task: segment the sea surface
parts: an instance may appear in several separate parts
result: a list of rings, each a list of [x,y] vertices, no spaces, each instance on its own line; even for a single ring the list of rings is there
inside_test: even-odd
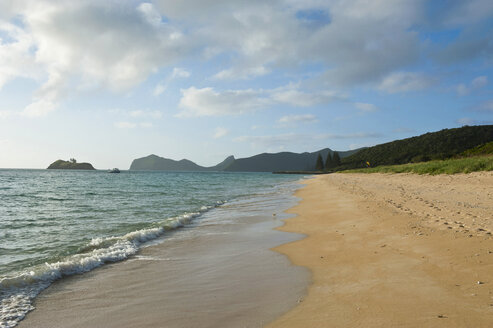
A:
[[[127,259],[149,244],[162,242],[185,226],[190,236],[201,233],[200,220],[205,217],[210,221],[230,213],[232,219],[243,217],[237,213],[245,212],[245,204],[250,204],[247,215],[273,215],[281,201],[288,199],[299,185],[295,183],[302,176],[290,175],[274,175],[269,173],[159,172],[142,172],[124,171],[119,174],[109,174],[103,171],[12,170],[0,170],[0,327],[14,327],[33,307],[33,301],[38,294],[57,280],[73,274],[82,274],[102,265]],[[210,215],[219,210],[224,214],[220,216]],[[223,224],[224,219],[218,220],[216,224]]]

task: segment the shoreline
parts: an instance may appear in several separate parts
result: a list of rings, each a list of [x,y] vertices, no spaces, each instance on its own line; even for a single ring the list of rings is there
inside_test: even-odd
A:
[[[311,270],[313,279],[306,296],[299,305],[266,327],[487,327],[493,325],[493,240],[491,236],[493,229],[493,172],[463,175],[421,176],[409,174],[335,174],[320,176],[304,181],[307,186],[294,193],[303,200],[286,212],[297,214],[278,229],[282,231],[306,234],[306,238],[276,247],[275,250],[288,256],[293,264],[307,267]]]
[[[103,266],[81,276],[75,275],[55,282],[37,297],[34,303],[36,309],[28,314],[17,327],[158,327],[166,323],[166,327],[262,327],[295,306],[306,290],[308,283],[308,273],[305,268],[293,266],[286,257],[270,249],[275,246],[298,239],[301,235],[285,233],[275,230],[288,215],[281,212],[296,203],[294,197],[290,193],[276,199],[265,199],[259,202],[257,198],[243,199],[234,203],[228,203],[204,214],[194,225],[185,227],[165,236],[162,240],[153,242],[125,261]],[[272,215],[274,208],[277,215]]]

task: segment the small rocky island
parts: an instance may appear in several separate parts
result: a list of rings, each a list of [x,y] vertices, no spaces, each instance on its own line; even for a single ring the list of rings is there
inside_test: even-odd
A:
[[[50,166],[46,169],[73,170],[95,170],[95,168],[89,163],[77,163],[76,159],[73,158],[68,161],[60,160],[58,160],[49,165]]]

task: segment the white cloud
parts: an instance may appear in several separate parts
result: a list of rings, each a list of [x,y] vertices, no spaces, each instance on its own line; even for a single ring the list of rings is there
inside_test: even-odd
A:
[[[31,48],[33,47],[34,43],[32,36],[21,28],[13,24],[0,20],[0,90],[8,82],[13,79],[18,77],[35,78],[39,78],[40,74],[40,70],[35,63],[35,59],[31,53]],[[2,39],[2,34],[6,35],[7,39]]]
[[[158,119],[162,117],[162,112],[157,110],[133,110],[128,113],[128,114],[130,117],[137,118],[149,118]]]
[[[11,16],[21,18],[24,26],[18,27],[0,22],[0,30],[5,32],[14,42],[0,43],[0,87],[10,79],[20,76],[46,80],[41,88],[37,91],[32,104],[26,107],[24,114],[31,117],[46,115],[57,107],[58,103],[65,98],[68,90],[75,90],[81,85],[104,86],[116,91],[127,90],[143,81],[160,67],[171,63],[182,57],[188,47],[180,31],[176,28],[163,22],[159,13],[151,3],[136,4],[132,2],[118,4],[93,0],[79,2],[69,1],[51,1],[40,0],[23,2],[12,8]]]
[[[356,103],[354,104],[356,108],[364,112],[373,112],[378,110],[378,109],[375,105],[367,103]]]
[[[268,74],[271,70],[266,68],[265,66],[255,66],[249,67],[245,65],[239,65],[232,68],[223,70],[214,75],[214,79],[222,80],[235,79],[247,79],[264,75]]]
[[[21,113],[21,115],[26,116],[24,117],[35,118],[45,116],[56,109],[58,105],[58,104],[48,99],[44,99],[42,98],[28,105]]]
[[[271,97],[275,102],[280,103],[287,104],[291,106],[302,107],[308,107],[316,105],[328,103],[335,100],[340,98],[336,92],[330,91],[322,91],[309,93],[298,90],[290,86],[282,88],[274,89],[271,93]]]
[[[279,123],[287,125],[290,125],[298,123],[313,123],[318,122],[318,120],[316,116],[312,114],[303,114],[301,115],[289,115],[281,117],[278,121]]]
[[[463,126],[464,125],[472,125],[474,124],[474,120],[470,118],[466,117],[462,118],[461,118],[456,121],[459,125]]]
[[[142,122],[138,124],[140,128],[141,127],[144,128],[149,128],[153,127],[153,124],[150,122]]]
[[[388,93],[394,93],[416,91],[424,89],[430,86],[435,82],[434,79],[425,75],[420,73],[408,72],[396,72],[392,73],[385,77],[378,87],[379,90],[384,91]]]
[[[141,12],[146,21],[150,23],[152,25],[158,27],[162,23],[162,19],[160,14],[154,7],[151,3],[143,3],[138,6],[137,5],[137,10]]]
[[[460,84],[456,86],[456,91],[459,96],[465,96],[478,89],[482,88],[488,84],[488,78],[485,76],[479,76],[477,77],[471,81],[470,85],[468,86],[464,84]]]
[[[317,0],[305,1],[286,0],[282,1],[197,0],[137,2],[49,0],[3,1],[0,5],[0,30],[16,42],[0,42],[0,86],[17,77],[31,78],[44,84],[33,97],[32,104],[25,109],[26,115],[34,116],[49,113],[70,93],[84,86],[108,88],[114,91],[126,91],[146,80],[150,75],[192,59],[200,58],[207,62],[220,59],[223,67],[212,74],[217,80],[253,78],[279,72],[291,74],[314,64],[319,66],[321,88],[337,86],[352,86],[364,83],[379,83],[378,89],[390,93],[420,90],[433,85],[434,79],[417,72],[401,72],[419,61],[425,45],[418,34],[420,24],[426,24],[427,2],[422,0],[386,1],[382,0],[326,1]],[[298,88],[264,91],[254,96],[243,90],[220,91],[187,88],[189,99],[182,98],[182,116],[222,115],[226,113],[250,112],[266,106],[265,101],[293,106],[308,107],[332,101],[338,95],[331,92],[305,92]],[[451,24],[473,24],[489,17],[492,11],[491,0],[472,0],[460,4],[456,3],[445,9],[444,20]],[[454,46],[465,48],[465,59],[470,51],[488,55],[491,51],[491,36],[482,36],[472,44],[452,40],[449,53],[456,53]],[[154,95],[163,94],[173,78],[190,78],[190,73],[182,68],[175,67],[170,74],[154,87]],[[299,11],[315,10],[326,17],[312,24],[299,17]],[[246,103],[234,109],[230,109],[230,100],[240,98]],[[219,109],[206,108],[193,100],[219,105]],[[23,22],[17,26],[6,22],[14,19]],[[458,92],[465,92],[464,87],[459,87]]]
[[[166,85],[162,83],[158,83],[155,88],[153,92],[154,96],[157,96],[163,93],[167,88],[167,86]]]
[[[278,147],[289,145],[297,144],[304,141],[308,138],[307,136],[298,134],[291,133],[289,134],[274,135],[258,136],[241,136],[234,139],[235,142],[248,143],[255,147],[263,148]]]
[[[350,149],[348,150],[353,150],[365,147],[369,147],[375,144],[361,143],[351,143],[348,148]]]
[[[107,111],[115,116],[121,116],[124,120],[113,123],[115,127],[123,129],[145,128],[149,128],[153,127],[153,123],[144,120],[148,119],[152,119],[156,120],[162,118],[162,112],[157,110],[132,110],[112,109]]]
[[[169,85],[174,79],[181,78],[188,78],[192,74],[184,69],[175,67],[168,77],[162,81],[157,84],[154,90],[153,95],[157,96],[161,94],[167,89]]]
[[[324,63],[325,68],[330,67],[325,76],[326,83],[348,85],[375,80],[388,73],[417,61],[419,57],[420,43],[417,33],[412,28],[422,16],[422,1],[406,0],[396,2],[355,0],[357,1],[322,1],[318,2],[280,1],[265,2],[261,1],[249,1],[247,6],[242,2],[234,1],[218,4],[207,3],[212,8],[203,8],[202,4],[196,4],[202,8],[201,19],[209,15],[214,16],[214,21],[200,22],[205,26],[198,31],[205,40],[213,39],[205,51],[216,55],[233,53],[230,67],[217,73],[214,78],[229,79],[241,79],[264,75],[277,68],[296,67],[308,62]],[[306,24],[306,19],[297,18],[298,10],[311,10],[327,13],[327,21],[315,24]],[[186,17],[186,11],[194,20],[197,9],[191,5],[189,10],[181,9],[181,17]],[[165,12],[176,10],[168,1],[161,1]]]
[[[174,78],[186,78],[190,77],[191,73],[187,71],[186,70],[181,68],[176,68],[176,66],[173,70],[171,77]]]
[[[250,89],[244,90],[229,90],[222,92],[218,92],[209,87],[200,89],[191,86],[190,88],[181,90],[182,96],[179,105],[182,110],[177,116],[182,117],[216,116],[229,115],[234,115],[252,112],[266,107],[270,104],[270,100],[263,96],[261,92]]]
[[[461,25],[474,23],[479,22],[482,20],[490,18],[493,13],[493,3],[489,0],[469,0],[467,1],[457,1],[453,2],[451,8],[446,14],[444,22],[449,25]]]
[[[464,84],[460,84],[455,87],[456,91],[459,96],[464,96],[469,94],[470,93],[470,89]]]
[[[137,125],[136,123],[135,123],[123,121],[119,121],[121,122],[116,122],[114,123],[115,127],[122,129],[132,129],[138,126]]]
[[[279,68],[289,68],[298,67],[306,63],[314,62],[330,68],[326,73],[326,81],[332,84],[350,85],[377,79],[395,70],[416,62],[419,58],[420,42],[418,35],[413,27],[423,19],[425,1],[420,0],[376,1],[357,0],[353,1],[247,1],[205,1],[187,0],[178,5],[176,1],[158,0],[157,5],[165,15],[180,21],[196,32],[195,37],[206,45],[203,49],[204,57],[208,60],[216,56],[226,55],[231,66],[221,70],[213,76],[217,79],[244,79],[265,75]],[[307,24],[307,19],[298,17],[299,11],[315,10],[326,15],[326,18],[314,24]]]
[[[325,78],[327,82],[346,86],[374,81],[392,72],[417,61],[419,57],[419,42],[417,33],[413,31],[412,27],[421,17],[421,1],[371,1],[357,0],[355,1],[334,1],[327,4],[331,19],[331,23],[316,31],[308,40],[306,52],[326,63],[330,68],[326,73]]]
[[[474,79],[473,80],[471,83],[472,88],[476,89],[481,88],[487,85],[488,84],[488,80],[487,76],[479,76]]]
[[[144,128],[149,128],[153,127],[153,124],[150,122],[138,122],[140,123],[125,121],[114,122],[114,126],[121,129],[125,129]]]
[[[14,114],[15,113],[9,110],[0,110],[0,120],[2,119],[6,119],[13,116]]]
[[[227,135],[229,132],[229,130],[225,128],[221,127],[217,127],[215,130],[213,137],[214,139],[218,139],[223,137]]]
[[[224,116],[222,115],[236,115],[253,112],[258,110],[267,108],[274,105],[281,104],[296,107],[307,107],[320,104],[324,104],[342,98],[334,92],[328,91],[319,91],[310,93],[298,90],[291,84],[286,87],[266,90],[254,90],[252,89],[217,91],[210,87],[198,89],[194,87],[186,89],[181,89],[182,97],[179,105],[182,110],[176,117]]]

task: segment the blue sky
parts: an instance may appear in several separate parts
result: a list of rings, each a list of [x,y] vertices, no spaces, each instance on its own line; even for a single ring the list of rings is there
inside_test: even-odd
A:
[[[438,130],[466,125],[493,124],[493,2],[489,0],[452,1],[391,0],[355,1],[305,0],[241,1],[229,0],[83,1],[5,0],[0,3],[0,168],[44,168],[57,159],[77,158],[102,169],[113,167],[128,168],[132,160],[152,153],[174,159],[188,158],[202,165],[214,165],[230,155],[240,158],[263,152],[312,151],[327,147],[336,150],[345,150],[368,146]]]

